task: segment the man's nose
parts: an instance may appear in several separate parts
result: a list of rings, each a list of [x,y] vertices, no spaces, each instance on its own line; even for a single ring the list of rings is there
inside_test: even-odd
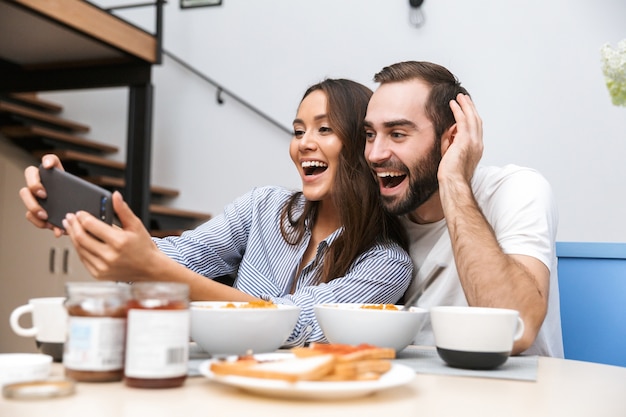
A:
[[[383,162],[387,160],[391,157],[391,151],[389,146],[389,142],[383,138],[377,137],[372,140],[367,142],[365,148],[365,156],[367,160],[371,163],[378,163]]]

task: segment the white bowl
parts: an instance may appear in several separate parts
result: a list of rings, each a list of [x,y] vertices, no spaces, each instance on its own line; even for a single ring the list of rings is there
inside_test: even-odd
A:
[[[41,380],[49,377],[51,368],[52,358],[50,355],[25,353],[5,353],[0,355],[0,386],[13,383]]]
[[[383,347],[393,348],[397,351],[402,350],[414,340],[428,316],[428,310],[417,307],[411,307],[409,311],[402,311],[382,309],[362,308],[367,307],[380,306],[380,304],[346,303],[330,303],[313,306],[319,325],[330,343],[358,345],[363,343]],[[403,307],[397,304],[397,310]]]
[[[293,330],[298,319],[300,308],[296,306],[286,305],[276,305],[276,308],[240,308],[249,303],[233,302],[236,308],[225,308],[226,302],[195,301],[190,303],[191,319],[191,338],[205,351],[213,355],[242,355],[250,351],[254,353],[272,352],[282,346]]]

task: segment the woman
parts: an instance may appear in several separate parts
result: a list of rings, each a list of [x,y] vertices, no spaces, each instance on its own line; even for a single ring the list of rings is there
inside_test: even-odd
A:
[[[302,179],[302,192],[294,192],[275,186],[255,188],[226,207],[223,213],[195,229],[176,237],[152,240],[140,220],[134,215],[118,193],[113,194],[113,206],[121,223],[121,228],[111,227],[85,212],[67,215],[64,226],[85,266],[96,279],[123,281],[175,281],[189,284],[192,300],[251,301],[261,299],[301,306],[299,321],[286,344],[296,345],[325,339],[315,319],[314,304],[335,302],[394,303],[401,298],[411,279],[412,263],[406,252],[406,239],[398,221],[383,212],[376,182],[364,158],[365,136],[363,122],[371,90],[353,81],[328,79],[309,88],[305,93],[293,122],[294,132],[289,151]],[[39,227],[49,227],[45,214],[34,197],[43,191],[35,166],[26,169],[27,187],[19,192],[28,210],[27,218]],[[228,274],[237,274],[232,287],[210,279]],[[54,155],[46,155],[42,162],[46,168],[62,165]]]

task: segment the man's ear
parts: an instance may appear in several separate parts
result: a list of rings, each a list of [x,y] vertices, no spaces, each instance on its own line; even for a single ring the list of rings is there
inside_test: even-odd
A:
[[[457,127],[456,123],[451,126],[443,133],[441,141],[441,154],[443,155],[452,144],[457,133]]]

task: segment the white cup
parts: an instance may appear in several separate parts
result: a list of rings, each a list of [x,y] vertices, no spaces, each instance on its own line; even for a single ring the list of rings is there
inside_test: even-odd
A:
[[[430,315],[436,347],[440,357],[449,365],[454,367],[474,369],[492,369],[504,364],[512,352],[513,343],[521,338],[524,332],[524,324],[517,310],[497,308],[457,306],[438,306],[430,308]]]
[[[28,303],[14,309],[10,316],[10,324],[13,331],[18,335],[25,337],[34,337],[38,347],[43,353],[51,355],[55,361],[62,361],[63,346],[66,340],[68,315],[67,311],[64,305],[65,297],[44,297],[30,299]],[[20,318],[26,314],[31,314],[33,326],[28,328],[22,327],[19,322]]]

